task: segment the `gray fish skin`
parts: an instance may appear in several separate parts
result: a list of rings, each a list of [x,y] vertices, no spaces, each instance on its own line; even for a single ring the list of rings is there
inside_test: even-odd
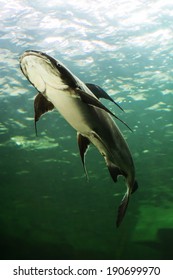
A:
[[[47,55],[47,54],[31,50],[25,52],[20,58],[20,66],[23,73],[30,82],[39,92],[35,100],[35,123],[43,113],[56,108],[59,112],[66,120],[78,133],[78,142],[82,163],[86,172],[85,161],[85,154],[90,143],[91,143],[97,148],[104,158],[112,179],[116,182],[119,175],[124,176],[126,182],[127,190],[118,209],[118,214],[116,224],[119,226],[125,214],[128,204],[130,195],[137,189],[138,185],[135,179],[135,170],[133,160],[128,146],[118,127],[112,117],[118,118],[105,107],[88,87],[78,78],[73,74],[60,62]]]

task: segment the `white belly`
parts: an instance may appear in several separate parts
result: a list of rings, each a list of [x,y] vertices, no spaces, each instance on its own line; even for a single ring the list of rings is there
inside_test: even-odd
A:
[[[48,98],[59,112],[74,129],[79,132],[86,135],[91,131],[90,125],[91,119],[91,111],[89,106],[81,101],[80,98],[71,92],[64,90],[60,90],[54,89],[48,86],[47,85],[46,94],[46,98]]]

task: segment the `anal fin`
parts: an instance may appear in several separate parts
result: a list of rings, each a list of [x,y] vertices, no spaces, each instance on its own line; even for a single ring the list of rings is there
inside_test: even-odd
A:
[[[138,188],[138,184],[136,180],[135,180],[131,193],[132,195]]]
[[[107,166],[110,174],[112,178],[115,183],[117,182],[117,177],[121,175],[123,176],[125,175],[121,169],[115,165],[113,163],[109,162],[106,161]]]
[[[77,135],[79,149],[82,162],[83,166],[87,179],[88,181],[88,177],[87,170],[85,164],[85,155],[90,143],[90,140],[86,137],[85,137],[79,133]]]

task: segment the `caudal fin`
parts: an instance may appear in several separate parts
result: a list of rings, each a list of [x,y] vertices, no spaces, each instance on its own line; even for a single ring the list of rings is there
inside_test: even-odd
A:
[[[118,214],[116,224],[116,225],[118,228],[121,223],[125,214],[128,204],[129,200],[130,193],[131,192],[127,191],[123,198],[121,203],[118,209]]]

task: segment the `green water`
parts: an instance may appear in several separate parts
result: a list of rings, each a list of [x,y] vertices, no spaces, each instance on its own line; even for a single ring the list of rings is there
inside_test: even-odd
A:
[[[173,124],[172,120],[173,98],[173,72],[172,68],[173,56],[172,40],[173,16],[173,5],[171,0],[163,1],[117,1],[52,1],[0,1],[1,7],[0,38],[0,154],[0,259],[173,259],[173,196],[172,192],[173,176],[173,164],[172,159],[173,151]],[[121,112],[114,104],[104,101],[104,104],[133,128],[133,134],[122,124],[117,122],[129,145],[135,164],[139,189],[132,197],[125,217],[121,226],[117,229],[115,225],[118,206],[126,189],[122,177],[115,185],[111,179],[103,159],[95,148],[91,147],[87,154],[86,162],[90,180],[86,181],[77,146],[76,133],[56,111],[44,115],[38,123],[38,137],[35,136],[33,116],[33,101],[36,91],[26,80],[19,69],[19,57],[26,49],[31,49],[43,51],[63,62],[72,72],[85,82],[96,83],[105,89],[124,109],[125,113]]]

